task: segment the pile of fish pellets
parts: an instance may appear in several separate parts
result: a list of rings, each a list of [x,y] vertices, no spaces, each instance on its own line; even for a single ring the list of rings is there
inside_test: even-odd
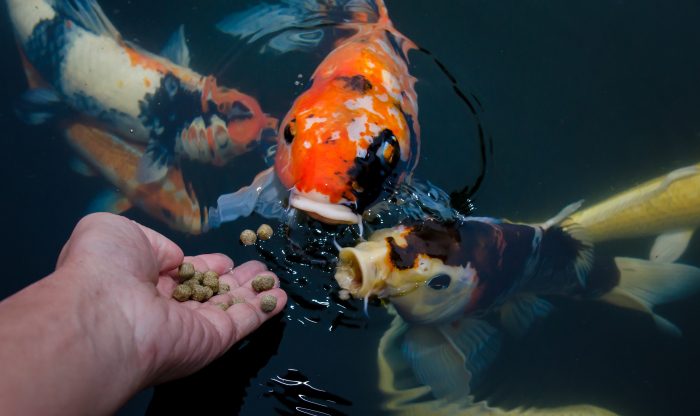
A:
[[[210,270],[205,272],[197,271],[191,263],[182,263],[178,269],[178,275],[180,283],[174,290],[172,294],[173,298],[181,302],[192,300],[200,302],[205,302],[216,294],[224,294],[229,292],[230,288],[228,284],[219,281],[219,275],[215,272]],[[275,280],[273,276],[266,274],[262,274],[255,277],[252,283],[253,290],[259,293],[272,289],[275,285]],[[261,299],[261,308],[264,312],[268,313],[273,311],[277,304],[277,298],[272,295],[264,295]],[[233,305],[239,303],[245,303],[245,300],[239,297],[232,297],[228,303],[217,303],[216,306],[224,310]]]

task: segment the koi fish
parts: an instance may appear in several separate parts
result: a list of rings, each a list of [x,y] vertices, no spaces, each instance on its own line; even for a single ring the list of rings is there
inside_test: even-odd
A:
[[[646,182],[590,208],[574,213],[569,222],[579,225],[585,229],[588,237],[591,242],[659,235],[651,250],[650,259],[657,261],[673,262],[685,251],[694,231],[700,224],[700,163],[675,170],[668,174]]]
[[[264,114],[255,98],[235,90],[219,86],[214,76],[202,76],[189,68],[189,55],[182,26],[171,38],[164,51],[165,57],[153,55],[124,40],[95,0],[6,0],[23,62],[32,89],[25,94],[20,110],[26,121],[35,124],[42,123],[61,115],[76,114],[82,116],[81,122],[90,121],[136,144],[148,146],[139,167],[139,181],[154,182],[166,176],[169,168],[179,156],[219,166],[249,149],[252,144],[259,140],[264,129],[276,127],[276,121]]]
[[[114,211],[125,211],[135,205],[151,216],[163,222],[175,230],[191,234],[198,234],[206,230],[207,223],[207,211],[201,209],[196,196],[192,190],[188,190],[179,169],[171,168],[162,180],[152,183],[142,183],[138,178],[138,165],[143,156],[143,151],[113,135],[95,127],[78,123],[74,123],[66,129],[65,134],[67,141],[88,165],[100,174],[120,191],[121,197],[115,197],[112,193],[108,196]]]
[[[661,329],[679,336],[680,331],[674,324],[653,312],[654,306],[686,297],[700,290],[700,268],[676,263],[617,257],[613,259],[594,255],[592,243],[614,238],[695,227],[700,214],[697,181],[700,176],[696,166],[673,172],[577,213],[581,203],[572,204],[553,218],[541,224],[526,224],[485,217],[465,217],[447,222],[428,220],[377,231],[369,239],[353,248],[341,248],[335,277],[341,288],[359,299],[374,296],[388,300],[400,319],[392,325],[391,334],[380,347],[380,360],[386,371],[382,383],[385,391],[399,392],[396,405],[405,406],[427,391],[435,397],[449,402],[465,400],[470,387],[495,357],[500,341],[498,326],[515,335],[522,335],[539,318],[547,316],[554,306],[541,296],[560,295],[602,300],[616,305],[649,313]],[[405,381],[393,379],[403,368],[413,374],[416,389],[407,389]],[[632,233],[627,225],[635,223],[642,229]],[[660,209],[666,201],[670,209]]]
[[[336,30],[354,31],[350,37],[338,40],[335,47],[318,66],[312,76],[310,87],[295,100],[280,126],[275,164],[275,172],[284,187],[291,190],[289,201],[290,206],[306,212],[312,217],[328,223],[359,223],[361,212],[378,197],[388,182],[399,183],[413,169],[418,158],[419,132],[417,96],[414,87],[416,80],[408,71],[408,51],[417,47],[393,26],[383,1],[361,0],[324,1],[286,0],[279,5],[261,4],[248,11],[230,16],[219,24],[221,31],[254,41],[281,29],[288,29],[274,36],[266,45],[280,52],[312,48],[320,43],[323,33],[322,27],[333,23]]]

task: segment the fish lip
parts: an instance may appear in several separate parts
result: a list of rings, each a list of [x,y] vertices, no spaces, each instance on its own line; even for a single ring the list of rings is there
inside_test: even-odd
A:
[[[310,216],[325,223],[334,224],[356,224],[360,223],[361,217],[346,206],[318,200],[313,198],[305,194],[292,189],[289,201],[290,206],[301,210],[305,212]]]
[[[366,242],[355,248],[349,247],[343,248],[339,251],[338,258],[338,265],[336,269],[335,278],[341,288],[348,291],[350,295],[356,298],[363,298],[371,296],[376,296],[381,297],[385,289],[388,272],[384,261],[387,254],[387,248],[379,243]]]

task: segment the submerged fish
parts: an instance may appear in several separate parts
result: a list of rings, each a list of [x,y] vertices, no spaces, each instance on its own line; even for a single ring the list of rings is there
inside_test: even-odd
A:
[[[163,222],[175,230],[191,234],[198,234],[204,231],[207,225],[207,211],[202,210],[194,192],[187,189],[180,170],[173,167],[169,169],[165,177],[158,182],[143,183],[138,180],[138,165],[143,155],[143,151],[125,142],[114,135],[92,126],[75,123],[67,127],[65,135],[68,142],[88,165],[119,190],[119,194],[110,191],[96,202],[100,204],[99,210],[108,210],[114,212],[124,211],[135,205],[151,216]]]
[[[629,236],[627,224],[639,224],[637,235],[697,227],[700,210],[698,199],[700,172],[696,166],[677,171],[575,214],[581,203],[570,205],[554,218],[542,224],[521,224],[493,218],[469,217],[447,222],[430,220],[377,231],[369,239],[353,248],[341,248],[335,277],[342,289],[359,298],[378,297],[388,299],[401,319],[392,326],[392,339],[385,340],[379,357],[391,372],[384,374],[383,384],[386,391],[399,391],[401,383],[393,378],[402,368],[410,370],[423,389],[399,394],[399,402],[406,404],[425,394],[449,401],[465,400],[471,385],[494,358],[498,349],[500,327],[515,335],[522,335],[537,318],[546,316],[554,307],[542,296],[559,295],[595,298],[649,313],[661,328],[675,334],[681,333],[678,327],[652,311],[655,305],[688,296],[700,289],[700,269],[689,265],[619,257],[613,259],[594,256],[592,242]],[[669,209],[652,211],[671,200]],[[656,245],[663,246],[675,241],[666,239]]]
[[[256,40],[280,29],[288,29],[270,39],[268,46],[282,52],[313,47],[319,43],[325,26],[332,25],[337,30],[355,33],[337,42],[335,47],[316,68],[309,88],[296,99],[280,126],[275,164],[275,171],[283,186],[291,191],[289,202],[292,207],[305,211],[311,216],[327,223],[359,223],[361,211],[376,199],[390,180],[398,184],[413,167],[417,159],[419,136],[417,95],[414,88],[415,78],[409,74],[407,54],[415,45],[394,28],[383,1],[363,0],[324,1],[286,0],[277,5],[262,4],[248,11],[234,15],[219,24],[220,29],[231,34]]]
[[[153,55],[125,41],[94,0],[7,0],[9,13],[32,90],[25,94],[19,111],[29,123],[42,123],[63,113],[83,116],[82,122],[91,121],[129,141],[147,145],[147,151],[140,162],[139,181],[152,182],[166,177],[169,166],[180,157],[222,166],[232,158],[248,150],[251,144],[258,141],[264,128],[276,128],[276,121],[264,114],[255,98],[235,90],[219,86],[214,76],[202,76],[189,68],[189,55],[182,28],[171,38],[164,52],[165,57]]]

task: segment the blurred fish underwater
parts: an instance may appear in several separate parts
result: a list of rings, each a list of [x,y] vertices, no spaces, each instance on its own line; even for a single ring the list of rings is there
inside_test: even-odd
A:
[[[695,207],[675,191],[697,189],[697,164],[624,192],[630,185],[697,161],[700,107],[698,5],[689,1],[667,6],[653,2],[564,4],[385,1],[301,1],[134,2],[121,0],[8,0],[4,40],[10,58],[2,62],[7,89],[0,120],[8,138],[1,167],[12,202],[3,207],[13,243],[6,254],[13,261],[2,293],[9,294],[53,269],[54,257],[76,220],[88,210],[109,210],[123,213],[164,233],[189,252],[223,251],[239,262],[262,259],[278,274],[291,299],[284,316],[257,332],[217,362],[192,377],[163,385],[133,413],[211,410],[243,414],[531,413],[578,414],[688,414],[695,406],[696,374],[700,368],[697,296],[691,297],[698,257]],[[398,225],[444,228],[451,221],[497,234],[522,256],[502,255],[512,272],[487,280],[470,305],[479,320],[464,320],[446,332],[458,339],[452,351],[434,329],[443,323],[410,324],[375,299],[347,300],[332,277],[339,246],[351,247],[373,231]],[[511,223],[497,218],[538,218],[584,196],[594,200],[614,194],[619,196],[544,223]],[[241,247],[237,238],[242,228],[256,228],[266,217],[276,230],[272,239]],[[394,77],[367,70],[353,54],[364,41],[385,54],[375,62]],[[421,288],[445,295],[456,285],[446,272]],[[654,296],[642,297],[641,276],[676,276],[674,287],[652,278]],[[528,254],[539,245],[537,280],[524,281]],[[204,385],[219,402],[177,401]],[[467,345],[474,348],[465,367],[450,366]],[[342,136],[343,152],[326,151],[335,132]],[[521,293],[536,284],[546,296]],[[423,311],[396,308],[406,318]],[[322,188],[329,171],[336,185]]]

